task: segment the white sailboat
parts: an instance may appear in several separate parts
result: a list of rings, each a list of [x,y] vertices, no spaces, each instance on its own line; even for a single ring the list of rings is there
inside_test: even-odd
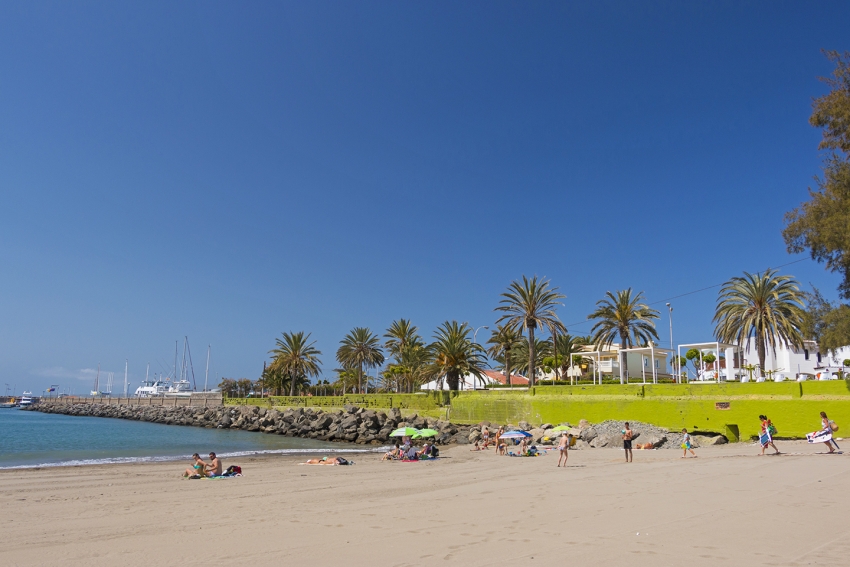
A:
[[[90,391],[91,396],[95,397],[100,395],[99,388],[99,382],[100,364],[98,364],[98,367],[93,389]]]

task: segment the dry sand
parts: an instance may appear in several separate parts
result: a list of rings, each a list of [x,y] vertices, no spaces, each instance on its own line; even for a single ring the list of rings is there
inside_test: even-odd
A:
[[[622,450],[600,449],[571,452],[568,469],[556,468],[557,451],[538,458],[507,458],[458,446],[445,451],[443,460],[419,463],[379,462],[380,455],[360,455],[354,467],[297,466],[295,459],[279,457],[240,458],[246,475],[239,479],[190,481],[178,479],[184,462],[0,471],[0,566],[97,566],[294,565],[449,565],[478,566],[571,564],[585,566],[850,565],[850,539],[846,520],[850,494],[850,455],[818,455],[824,448],[800,442],[779,442],[786,455],[759,457],[757,446],[742,444],[698,449],[698,459],[681,459],[679,450],[635,451],[634,464],[624,464]]]

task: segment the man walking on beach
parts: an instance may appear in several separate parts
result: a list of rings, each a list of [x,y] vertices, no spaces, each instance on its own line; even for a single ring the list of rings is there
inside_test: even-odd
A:
[[[563,459],[564,466],[565,468],[567,463],[568,457],[569,443],[571,435],[564,433],[561,437],[559,445],[559,450],[560,454],[558,463],[558,467],[562,466],[561,465],[561,460]]]
[[[622,431],[623,445],[625,453],[627,463],[632,462],[632,445],[633,433],[628,422],[624,423],[625,428]]]
[[[209,455],[211,462],[206,467],[208,476],[220,476],[222,473],[222,464],[220,460],[213,451]]]

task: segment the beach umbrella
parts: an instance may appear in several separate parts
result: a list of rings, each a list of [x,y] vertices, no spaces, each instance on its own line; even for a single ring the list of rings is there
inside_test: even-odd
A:
[[[419,438],[435,437],[440,433],[436,430],[432,429],[422,429],[417,432],[413,437],[414,439]]]
[[[501,439],[518,439],[531,437],[531,434],[523,431],[508,431],[500,436]]]
[[[402,437],[407,436],[411,437],[419,433],[419,430],[411,427],[403,427],[397,429],[390,433],[390,437]]]

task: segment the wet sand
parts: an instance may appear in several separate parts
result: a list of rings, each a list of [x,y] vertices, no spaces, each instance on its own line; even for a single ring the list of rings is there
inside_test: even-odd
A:
[[[320,565],[550,565],[571,564],[587,566],[845,565],[850,562],[850,529],[846,520],[850,496],[850,455],[816,455],[825,448],[800,442],[777,441],[784,456],[758,456],[759,447],[744,443],[698,449],[696,459],[682,459],[678,450],[635,451],[634,464],[626,464],[621,450],[601,449],[571,452],[568,468],[557,468],[557,450],[538,458],[495,457],[493,451],[473,452],[464,446],[448,449],[440,461],[416,463],[380,462],[380,455],[357,455],[354,467],[299,466],[295,457],[245,457],[224,464],[241,464],[246,475],[239,479],[190,481],[178,477],[188,463],[156,463],[0,471],[0,564],[8,566],[291,565],[303,562]]]

